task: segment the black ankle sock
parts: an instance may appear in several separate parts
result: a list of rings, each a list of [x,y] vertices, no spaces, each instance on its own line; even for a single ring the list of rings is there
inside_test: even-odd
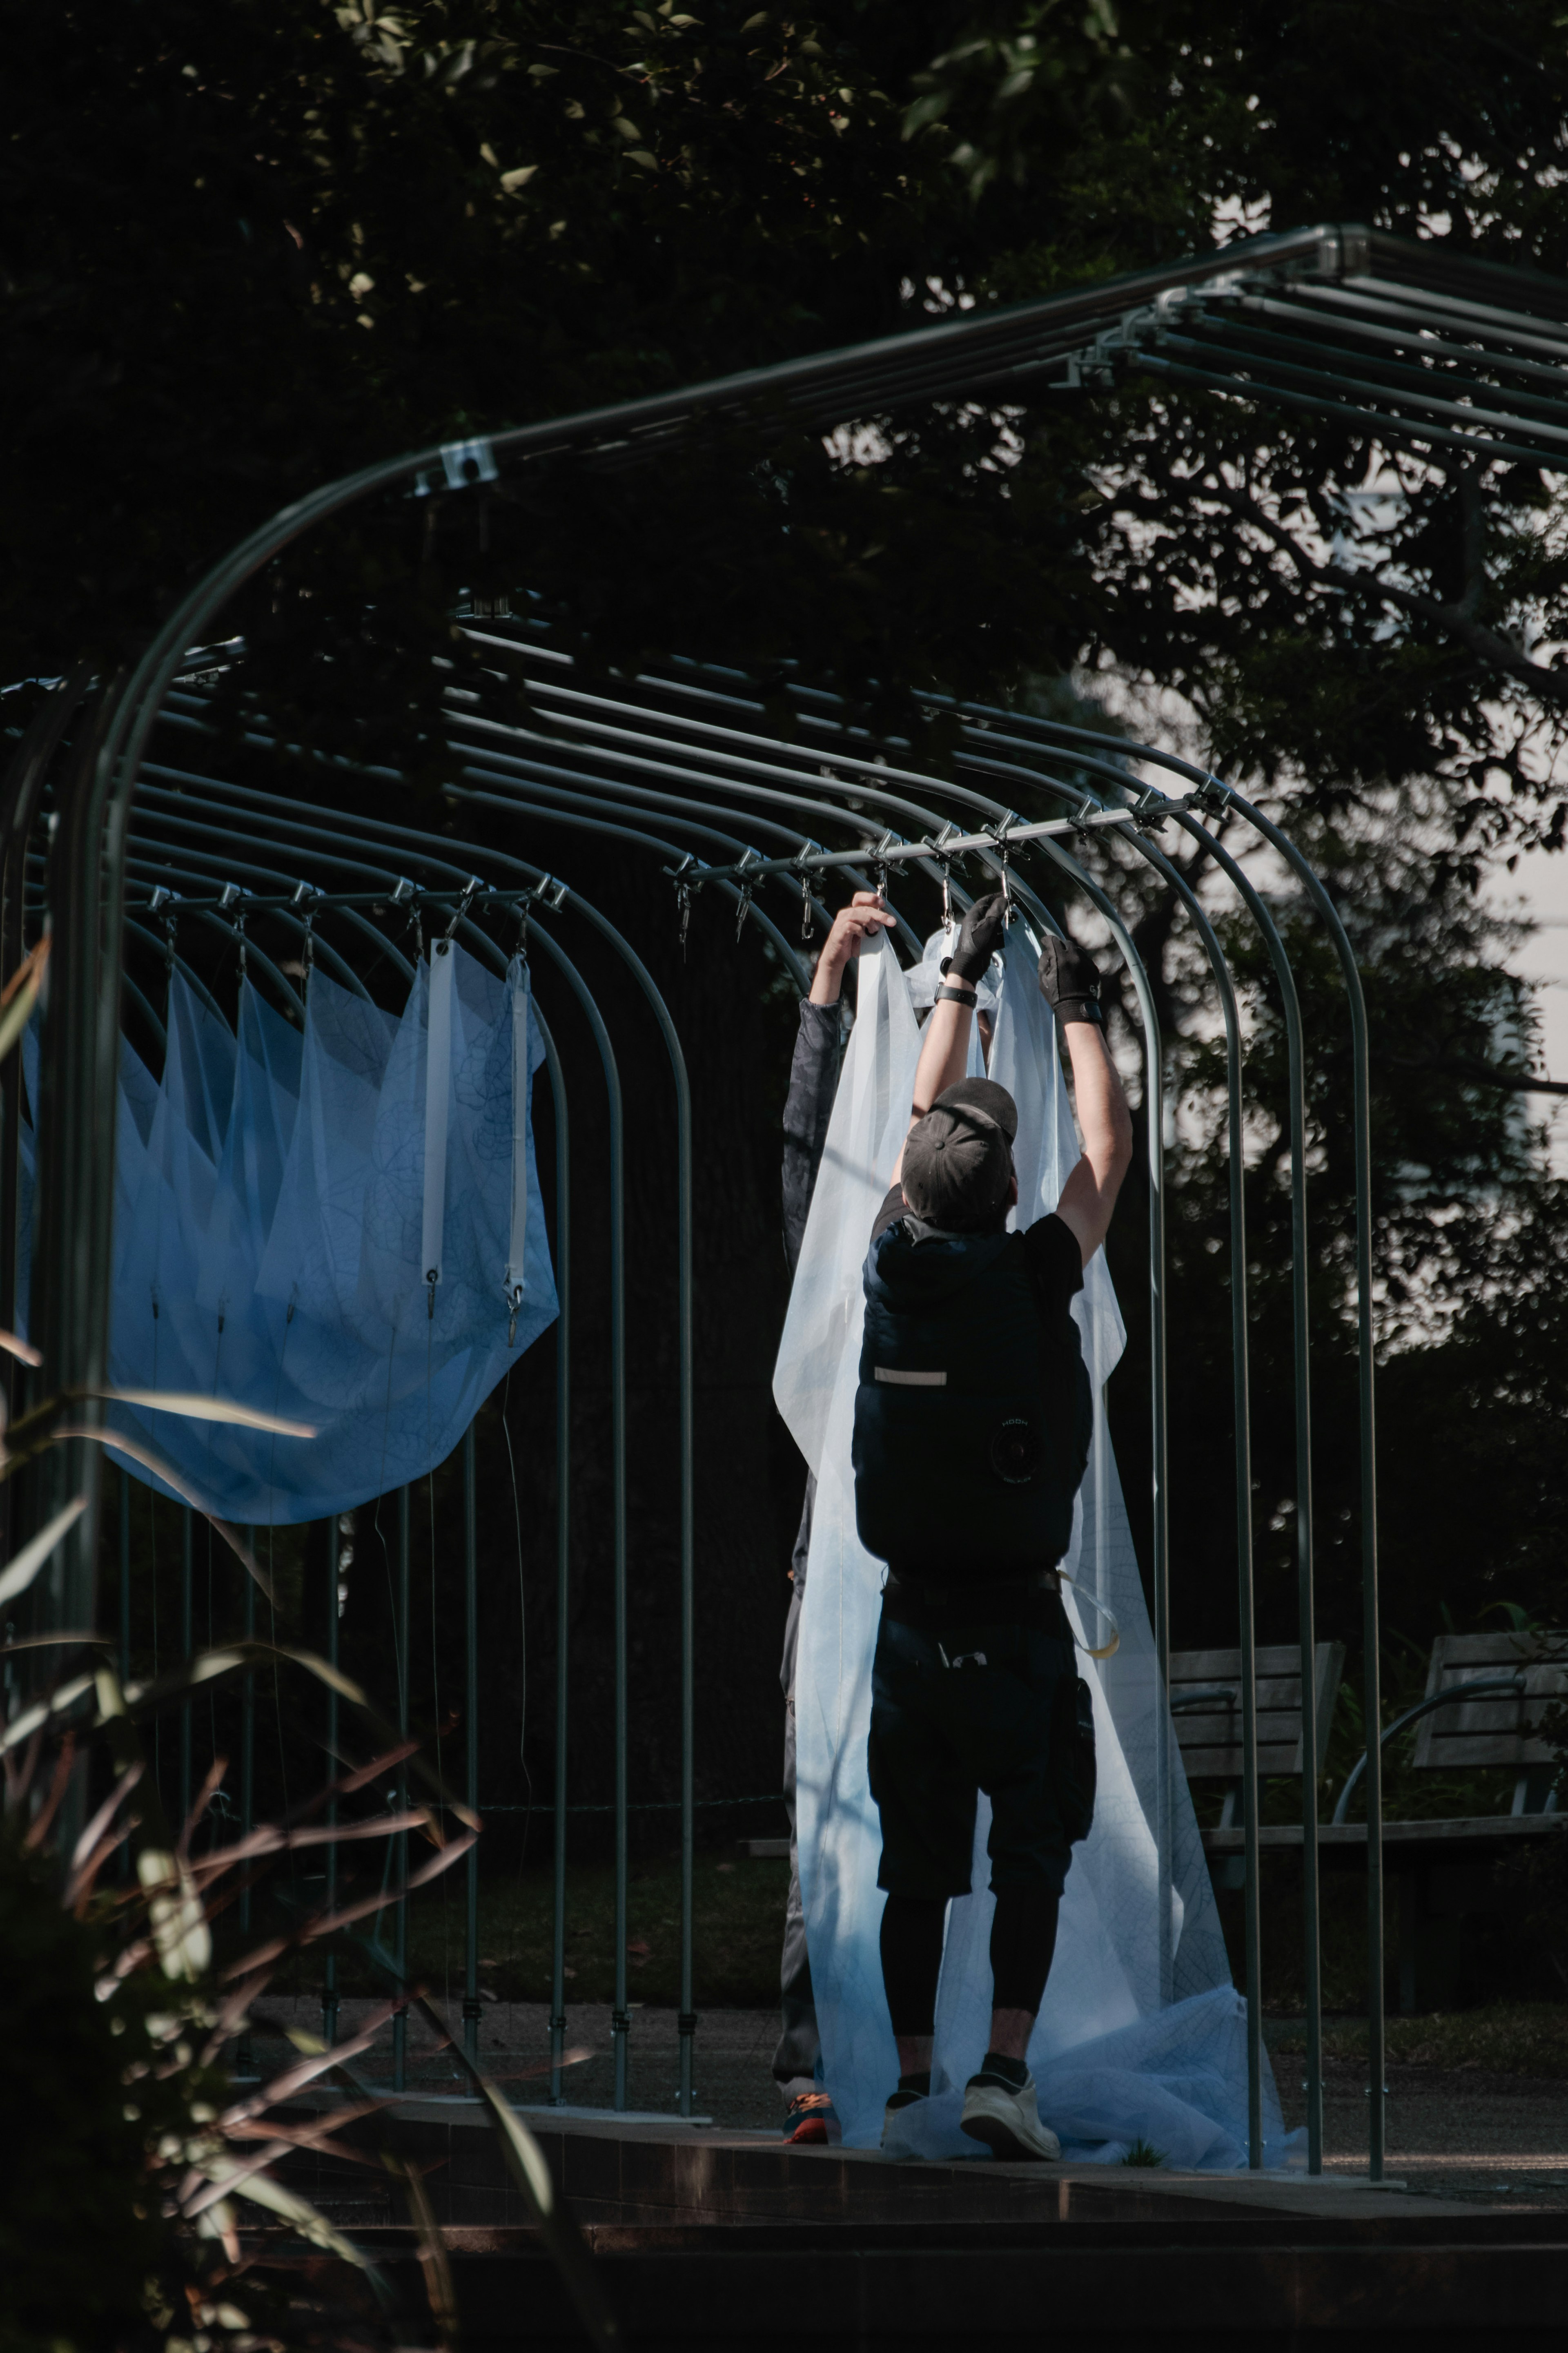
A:
[[[1026,2062],[987,2051],[980,2073],[1003,2080],[1015,2089],[1022,2089],[1028,2078],[1028,2073]]]
[[[921,2096],[929,2096],[931,2090],[931,2069],[900,2074],[898,2088],[900,2092],[912,2094]]]

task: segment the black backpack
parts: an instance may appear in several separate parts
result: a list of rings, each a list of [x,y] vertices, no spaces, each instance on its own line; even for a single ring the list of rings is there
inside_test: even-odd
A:
[[[1023,1236],[914,1235],[901,1220],[879,1235],[865,1263],[866,1314],[852,1450],[858,1535],[868,1552],[896,1566],[994,1578],[999,1566],[1052,1567],[1070,1543],[1074,1498],[1084,1473],[1092,1430],[1092,1398],[1077,1324],[1066,1308],[1048,1315],[1036,1288]]]

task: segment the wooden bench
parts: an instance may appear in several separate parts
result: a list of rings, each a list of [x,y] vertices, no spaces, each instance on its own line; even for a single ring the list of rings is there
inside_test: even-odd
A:
[[[1423,1700],[1384,1729],[1384,1744],[1415,1722],[1418,1726],[1412,1765],[1415,1770],[1460,1773],[1503,1766],[1516,1774],[1510,1813],[1424,1821],[1384,1821],[1384,1849],[1392,1897],[1397,1908],[1401,2010],[1452,2003],[1459,1990],[1461,1927],[1466,1917],[1497,1911],[1494,1863],[1525,1841],[1568,1831],[1557,1788],[1561,1762],[1538,1731],[1547,1710],[1568,1695],[1568,1635],[1501,1630],[1439,1637],[1434,1643]],[[1331,1839],[1365,1828],[1347,1821],[1349,1806],[1365,1762],[1364,1756],[1339,1794]]]
[[[1242,1732],[1239,1649],[1173,1653],[1169,1669],[1169,1700],[1187,1780],[1221,1780],[1228,1783],[1217,1831],[1205,1831],[1204,1846],[1219,1866],[1215,1872],[1216,1886],[1237,1888],[1244,1884],[1242,1845]],[[1258,1778],[1302,1776],[1302,1662],[1298,1645],[1261,1646],[1255,1652]],[[1320,1643],[1314,1652],[1318,1771],[1321,1771],[1343,1667],[1343,1644]]]

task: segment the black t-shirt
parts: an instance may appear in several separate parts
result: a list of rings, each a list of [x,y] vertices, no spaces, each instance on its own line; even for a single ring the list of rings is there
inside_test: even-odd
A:
[[[1068,1312],[1072,1299],[1084,1287],[1080,1244],[1069,1227],[1054,1212],[1034,1222],[1022,1232],[1030,1274],[1044,1321]],[[894,1185],[885,1198],[873,1222],[871,1242],[897,1220],[911,1215],[900,1186]]]

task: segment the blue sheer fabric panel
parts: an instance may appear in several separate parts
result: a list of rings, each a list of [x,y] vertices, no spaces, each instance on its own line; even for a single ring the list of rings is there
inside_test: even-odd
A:
[[[284,1525],[331,1516],[423,1475],[449,1453],[483,1400],[558,1311],[535,1161],[531,1104],[525,1106],[526,1227],[513,1235],[513,1067],[535,1072],[544,1053],[517,963],[503,982],[453,946],[445,1135],[431,1130],[426,1096],[431,965],[422,961],[401,1018],[313,974],[302,1036],[248,984],[241,987],[237,1034],[176,974],[169,990],[167,1053],[161,1083],[123,1042],[119,1105],[110,1385],[199,1393],[310,1424],[319,1434],[307,1440],[111,1404],[110,1424],[155,1451],[219,1514],[237,1523]],[[430,1287],[422,1261],[427,1132],[446,1155],[439,1282]],[[513,1240],[524,1240],[522,1294],[514,1316],[503,1282]],[[26,1076],[37,1102],[37,1044],[31,1040]]]

